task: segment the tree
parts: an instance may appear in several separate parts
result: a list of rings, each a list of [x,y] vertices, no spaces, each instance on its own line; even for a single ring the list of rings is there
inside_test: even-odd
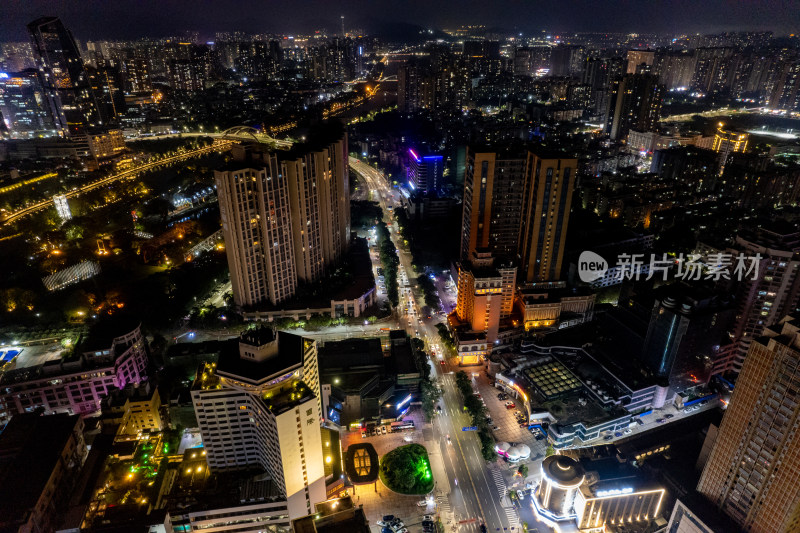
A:
[[[527,478],[529,471],[527,464],[523,464],[521,465],[520,465],[517,471],[523,478]]]
[[[486,428],[482,428],[478,434],[480,440],[481,446],[481,454],[485,460],[492,461],[496,459],[496,453],[494,449],[494,441]]]
[[[555,451],[553,446],[552,445],[548,445],[546,449],[545,456],[548,457],[555,454]]]
[[[422,381],[421,390],[422,388],[422,398],[423,410],[427,419],[429,420],[433,417],[435,410],[435,405],[441,396],[442,390],[433,382],[427,379]]]
[[[473,425],[478,426],[486,426],[486,408],[477,396],[473,394],[465,395],[464,404],[472,419]]]

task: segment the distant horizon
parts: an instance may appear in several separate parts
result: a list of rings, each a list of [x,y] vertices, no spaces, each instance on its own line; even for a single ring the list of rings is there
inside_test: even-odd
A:
[[[202,0],[198,2],[141,0],[117,0],[110,2],[95,0],[62,4],[48,0],[9,0],[0,10],[0,42],[18,42],[27,40],[26,24],[42,16],[59,16],[78,40],[135,40],[139,38],[161,38],[197,31],[205,42],[213,40],[215,33],[240,31],[244,33],[309,34],[324,28],[331,34],[340,32],[340,16],[344,14],[346,30],[358,28],[371,35],[381,35],[380,29],[406,25],[435,30],[449,29],[479,24],[503,34],[520,33],[529,37],[546,30],[558,33],[640,33],[650,35],[681,35],[710,34],[731,31],[772,31],[778,36],[800,33],[800,10],[795,2],[768,0],[755,4],[730,0],[712,0],[701,3],[684,0],[664,0],[660,2],[609,0],[602,2],[577,1],[570,4],[548,1],[534,3],[518,0],[497,0],[491,3],[472,0],[406,1],[399,10],[398,3],[386,0],[329,2],[322,0],[260,2],[256,0]]]

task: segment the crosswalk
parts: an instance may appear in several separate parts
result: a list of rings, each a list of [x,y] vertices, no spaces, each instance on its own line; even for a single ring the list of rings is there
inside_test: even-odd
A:
[[[503,509],[505,513],[509,523],[510,527],[515,531],[520,530],[520,522],[518,513],[515,507],[504,507]]]
[[[449,513],[451,512],[451,508],[448,496],[441,495],[436,497],[439,511],[440,514]]]
[[[507,489],[506,484],[501,472],[493,468],[490,468],[490,471],[501,498],[503,498],[507,493]]]

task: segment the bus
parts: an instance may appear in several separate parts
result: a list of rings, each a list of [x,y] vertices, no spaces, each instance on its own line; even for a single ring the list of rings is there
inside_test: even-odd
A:
[[[390,429],[392,432],[405,430],[409,429],[413,429],[415,428],[413,420],[406,421],[396,421],[391,423]]]

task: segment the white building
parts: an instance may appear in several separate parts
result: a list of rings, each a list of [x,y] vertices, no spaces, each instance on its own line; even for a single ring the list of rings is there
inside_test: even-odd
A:
[[[325,479],[320,428],[321,408],[316,341],[284,332],[275,333],[270,327],[247,332],[220,353],[219,362],[201,367],[192,390],[192,397],[207,454],[208,467],[214,472],[261,469],[275,482],[287,500],[288,513],[291,519],[310,514],[313,505],[326,499]]]

